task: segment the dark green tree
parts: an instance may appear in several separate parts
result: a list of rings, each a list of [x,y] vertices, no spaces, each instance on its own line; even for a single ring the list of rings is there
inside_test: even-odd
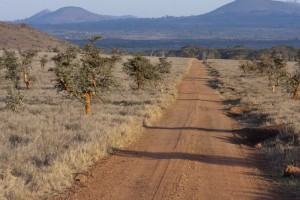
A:
[[[117,84],[113,76],[113,69],[115,64],[115,60],[111,58],[101,56],[101,50],[94,48],[94,43],[101,37],[95,37],[89,40],[89,41],[82,50],[83,54],[79,60],[75,48],[69,48],[65,53],[60,53],[56,56],[53,59],[56,65],[55,71],[57,78],[57,87],[59,91],[63,90],[68,92],[72,96],[81,101],[85,106],[86,114],[91,115],[91,101],[92,97],[96,96],[102,98],[105,92],[106,92],[117,86]]]
[[[247,60],[244,60],[240,61],[239,69],[240,68],[243,72],[244,76],[247,76],[251,71],[255,71],[256,70],[256,66],[254,62]]]
[[[264,75],[264,74],[268,77],[269,81],[269,83],[272,87],[272,90],[273,94],[276,90],[276,87],[280,85],[286,78],[288,73],[287,72],[287,64],[285,60],[279,55],[271,57],[270,56],[265,54],[260,61],[258,61],[256,65],[257,67],[257,71],[261,74],[259,75]]]
[[[292,98],[295,102],[296,101],[298,97],[298,93],[300,86],[300,60],[299,58],[298,64],[298,68],[295,73],[288,75],[288,79],[287,80],[288,86],[292,88],[293,94]]]
[[[19,82],[20,78],[19,76],[20,68],[20,64],[17,57],[15,52],[11,52],[4,50],[3,56],[1,57],[0,58],[0,75],[4,75],[5,82],[7,93],[7,97],[5,101],[6,105],[6,108],[15,111],[19,110],[19,108],[23,106],[23,98],[24,98],[19,91]]]
[[[286,67],[287,65],[286,61],[279,56],[277,56],[272,58],[271,62],[268,66],[266,72],[269,79],[269,82],[272,87],[272,92],[274,93],[276,90],[276,86],[279,86],[281,81],[285,79],[287,75],[287,71]]]
[[[1,58],[1,63],[2,67],[4,70],[4,74],[5,80],[11,82],[15,89],[19,89],[19,82],[20,78],[19,74],[20,70],[20,64],[17,57],[15,52],[11,52],[6,50],[5,49],[3,55]]]
[[[35,56],[37,55],[37,51],[33,50],[27,50],[21,53],[21,55],[22,64],[21,68],[23,80],[25,84],[27,89],[29,89],[30,84],[34,83],[37,80],[35,76],[33,75],[32,74],[30,70],[32,66],[31,66]]]
[[[150,60],[140,55],[137,55],[132,58],[128,59],[123,65],[123,69],[128,75],[134,79],[134,84],[136,89],[139,90],[146,84],[160,79],[160,74],[157,67],[151,64]]]
[[[48,55],[44,54],[46,55],[43,55],[43,58],[42,56],[40,60],[41,68],[42,69],[44,69],[48,61]]]
[[[160,58],[159,59],[159,63],[157,64],[158,72],[161,73],[170,73],[172,65],[171,61],[168,61],[166,57],[162,57]]]

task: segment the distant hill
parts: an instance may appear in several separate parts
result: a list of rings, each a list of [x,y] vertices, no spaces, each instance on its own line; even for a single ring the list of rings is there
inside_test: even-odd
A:
[[[228,15],[228,14],[233,15],[239,16],[254,15],[258,16],[275,15],[283,15],[300,16],[300,4],[292,2],[284,2],[268,0],[237,0],[233,2],[219,8],[205,15],[207,16]]]
[[[95,22],[99,21],[108,20],[122,19],[129,18],[134,18],[134,16],[117,16],[101,15],[90,12],[82,8],[78,7],[65,7],[52,12],[49,10],[45,10],[38,13],[29,18],[22,20],[15,21],[18,23],[39,24],[63,24],[91,22]]]
[[[300,4],[291,2],[283,2],[268,0],[236,0],[209,13],[201,15],[182,17],[142,18],[129,18],[114,20],[105,20],[93,22],[58,24],[33,24],[39,29],[72,41],[88,37],[95,34],[100,34],[105,38],[109,38],[131,40],[187,40],[191,39],[210,40],[253,40],[257,41],[262,40],[275,40],[279,41],[290,40],[300,40]]]
[[[0,22],[0,49],[4,48],[9,49],[20,49],[22,50],[27,49],[46,50],[56,48],[56,47],[60,49],[65,49],[69,44],[60,40],[53,36],[48,35],[50,34],[43,33],[39,31],[24,24],[18,25],[8,23],[4,22]]]

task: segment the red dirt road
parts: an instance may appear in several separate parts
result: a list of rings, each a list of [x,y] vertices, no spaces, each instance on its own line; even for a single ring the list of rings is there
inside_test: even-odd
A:
[[[194,61],[189,74],[185,77],[180,86],[178,100],[168,109],[159,123],[152,127],[147,127],[139,140],[133,145],[125,150],[118,151],[93,167],[91,171],[92,177],[84,187],[77,187],[67,199],[75,199],[79,200],[90,199],[113,200],[174,199],[189,200],[258,199],[278,199],[271,195],[266,188],[267,182],[258,176],[255,161],[249,157],[250,151],[238,144],[231,131],[237,124],[232,119],[228,118],[223,110],[218,94],[208,86],[207,72],[199,61]]]

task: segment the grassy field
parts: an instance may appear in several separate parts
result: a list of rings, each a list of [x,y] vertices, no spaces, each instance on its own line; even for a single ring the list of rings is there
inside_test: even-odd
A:
[[[300,109],[300,101],[291,101],[291,94],[287,94],[282,88],[278,87],[275,93],[272,93],[272,88],[269,86],[267,77],[261,77],[256,74],[251,74],[247,77],[243,76],[243,72],[239,68],[240,61],[234,60],[209,60],[205,62],[209,70],[211,77],[211,86],[217,88],[222,99],[229,114],[235,113],[235,118],[239,120],[243,127],[254,128],[260,127],[263,129],[269,127],[283,126],[284,127],[276,137],[262,142],[258,146],[270,162],[271,169],[266,173],[272,177],[287,185],[287,188],[293,188],[299,191],[300,182],[296,179],[282,179],[283,172],[286,165],[295,164],[299,167],[300,163],[300,117],[299,113]],[[293,71],[297,68],[295,63],[290,62],[288,65],[288,70]]]
[[[21,93],[25,98],[25,105],[20,112],[12,112],[5,109],[6,90],[0,87],[0,199],[42,199],[53,194],[58,194],[74,183],[74,178],[78,173],[83,172],[96,161],[102,158],[116,148],[121,148],[129,144],[138,137],[145,123],[149,124],[155,122],[161,115],[165,107],[169,105],[176,97],[176,86],[184,75],[189,69],[191,59],[171,58],[172,64],[171,74],[167,74],[163,82],[156,87],[151,87],[141,91],[135,91],[130,88],[132,81],[122,70],[122,63],[128,58],[122,57],[123,61],[117,64],[115,72],[121,87],[105,97],[102,102],[96,101],[92,102],[93,116],[85,116],[84,105],[67,97],[67,93],[58,93],[54,87],[55,83],[55,76],[50,69],[55,65],[51,62],[42,70],[38,61],[35,61],[32,72],[37,76],[38,80],[31,90],[26,90],[24,84]],[[157,64],[158,58],[152,57],[151,61]],[[43,53],[39,53],[40,58]]]

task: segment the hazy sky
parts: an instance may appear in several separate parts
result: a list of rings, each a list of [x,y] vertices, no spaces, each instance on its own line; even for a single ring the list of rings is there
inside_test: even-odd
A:
[[[233,0],[84,0],[15,0],[0,0],[0,20],[4,21],[9,20],[22,19],[33,15],[42,10],[46,9],[55,10],[67,6],[76,6],[84,8],[95,13],[109,15],[134,15],[140,17],[159,17],[168,15],[171,16],[182,16],[197,15],[206,13],[223,5],[235,1]]]

